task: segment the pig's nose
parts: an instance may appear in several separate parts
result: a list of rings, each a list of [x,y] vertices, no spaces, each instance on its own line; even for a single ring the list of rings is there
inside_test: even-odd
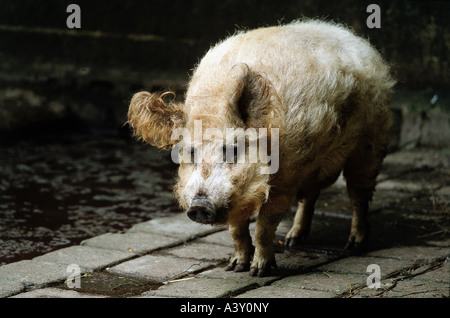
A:
[[[204,197],[198,197],[194,198],[190,207],[187,212],[187,216],[192,220],[199,223],[210,224],[214,222],[216,215],[213,204]]]

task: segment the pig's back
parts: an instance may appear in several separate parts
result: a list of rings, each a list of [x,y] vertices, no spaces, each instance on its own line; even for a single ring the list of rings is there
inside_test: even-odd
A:
[[[283,102],[287,115],[291,116],[299,111],[299,106],[306,106],[325,102],[330,106],[342,104],[351,93],[375,95],[380,90],[389,89],[393,84],[389,74],[389,69],[380,56],[370,45],[366,40],[356,36],[351,32],[342,26],[319,21],[312,20],[303,22],[295,22],[287,25],[258,29],[246,32],[241,32],[234,35],[210,49],[198,66],[192,78],[200,77],[209,85],[214,82],[223,87],[230,79],[228,75],[233,66],[243,63],[248,65],[254,71],[261,73],[269,79]]]
[[[394,83],[389,74],[389,69],[379,54],[370,45],[367,41],[355,35],[344,26],[312,20],[284,25],[237,33],[210,49],[198,66],[193,76],[188,93],[201,91],[202,83],[221,88],[216,91],[226,92],[227,83],[233,79],[229,75],[233,66],[244,63],[251,69],[268,78],[282,101],[282,105],[285,116],[284,125],[285,136],[279,146],[301,156],[313,155],[318,152],[324,153],[336,150],[348,152],[359,136],[365,133],[363,130],[377,129],[381,136],[389,129],[389,101],[391,89]],[[341,145],[347,145],[347,149],[341,149]]]

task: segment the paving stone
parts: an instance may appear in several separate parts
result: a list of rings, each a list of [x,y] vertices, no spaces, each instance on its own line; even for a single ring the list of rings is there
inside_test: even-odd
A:
[[[19,282],[25,285],[29,285],[33,286],[42,287],[50,283],[65,280],[72,272],[67,272],[67,267],[66,265],[49,262],[33,260],[24,260],[17,262],[8,264],[0,267],[0,278]],[[83,269],[80,269],[80,274],[87,271]]]
[[[444,265],[437,268],[433,268],[427,265],[414,269],[403,272],[399,276],[388,279],[382,280],[379,288],[367,288],[369,287],[354,289],[354,295],[351,296],[356,298],[373,297],[409,297],[403,293],[409,292],[416,295],[412,297],[432,297],[438,297],[435,295],[427,293],[442,289],[442,285],[445,285],[447,289],[447,295],[450,290],[450,272]],[[416,290],[411,289],[408,291],[408,288],[415,288],[419,286],[423,287]],[[394,290],[392,292],[386,293],[391,290]],[[408,281],[411,283],[402,283]]]
[[[448,239],[440,240],[431,240],[426,242],[427,245],[432,245],[437,247],[448,248],[450,247],[450,238],[446,238]]]
[[[72,290],[66,290],[55,288],[45,288],[43,289],[38,289],[23,293],[10,297],[13,298],[105,298],[105,296],[90,294],[80,293],[76,291]]]
[[[203,277],[201,278],[194,277],[194,278],[164,285],[155,290],[147,292],[141,295],[143,297],[147,296],[170,297],[203,298],[214,298],[227,297],[236,293],[238,293],[248,287],[248,283],[244,281],[240,281],[224,279],[212,279]]]
[[[284,218],[279,224],[276,231],[276,234],[283,236],[287,233],[288,233],[292,226],[293,220],[290,218]]]
[[[399,151],[388,154],[384,160],[384,165],[394,165],[397,167],[396,172],[399,172],[400,169],[407,171],[413,168],[417,168],[436,167],[450,167],[450,156],[444,151],[436,151],[436,149],[428,148],[416,148],[411,150]]]
[[[450,255],[450,247],[437,247],[415,246],[403,246],[401,247],[394,247],[386,249],[379,250],[368,253],[367,256],[371,256],[380,257],[390,258],[402,260],[409,260],[418,261],[423,260],[429,262],[431,262],[435,260],[444,258]]]
[[[328,292],[312,290],[294,288],[282,286],[266,286],[259,288],[248,291],[236,296],[236,298],[332,298],[336,296],[335,294]]]
[[[304,271],[311,268],[328,262],[339,257],[334,255],[328,255],[324,253],[320,253],[310,252],[298,250],[293,250],[291,251],[287,251],[283,253],[277,253],[275,254],[277,265],[281,271],[285,270],[290,271]]]
[[[390,287],[391,289],[394,284],[395,279],[390,279],[386,280],[381,280],[380,283],[380,288],[370,288],[366,286],[354,289],[351,290],[347,296],[349,296],[353,298],[368,298],[383,297],[383,295]]]
[[[414,277],[418,280],[423,280],[433,282],[441,283],[445,283],[449,284],[449,289],[450,287],[450,268],[447,266],[441,266],[439,268],[427,271],[426,272]]]
[[[450,197],[450,186],[445,186],[436,191],[436,195],[447,196],[445,197]]]
[[[418,182],[390,179],[392,180],[387,180],[379,182],[376,187],[377,191],[386,190],[397,190],[405,192],[419,192],[425,189],[436,189],[440,187],[440,184],[435,184],[428,181]],[[374,198],[377,198],[377,195],[375,193]],[[404,198],[408,196],[403,196]],[[392,197],[392,191],[391,194]]]
[[[182,242],[181,240],[161,235],[145,233],[140,233],[109,233],[94,237],[83,241],[80,245],[99,248],[116,250],[138,254],[148,253],[155,250],[173,246]]]
[[[392,183],[390,179],[377,186],[375,193],[374,191],[373,199],[370,203],[369,209],[372,211],[389,208],[390,206],[412,199],[415,190],[410,191],[407,189],[397,189],[389,187],[388,186],[384,187],[384,186]]]
[[[445,283],[425,282],[414,277],[411,279],[398,281],[393,289],[383,293],[382,297],[397,298],[437,298],[450,297],[450,285]]]
[[[403,113],[402,118],[402,122],[399,142],[400,146],[406,149],[410,149],[416,147],[420,138],[420,132],[422,124],[422,120],[419,115],[408,111]]]
[[[276,280],[280,277],[273,274],[271,276],[263,277],[253,277],[249,275],[249,271],[243,272],[226,271],[224,267],[217,267],[212,269],[204,271],[198,274],[197,273],[197,277],[202,278],[221,279],[228,280],[233,280],[241,283],[247,286],[254,285],[263,286]]]
[[[215,265],[216,263],[208,261],[201,261],[193,259],[184,259],[169,255],[155,255],[153,254],[140,257],[120,264],[110,268],[109,271],[115,273],[126,275],[133,275],[164,281],[173,280]]]
[[[324,273],[310,273],[302,275],[297,275],[284,278],[273,283],[272,286],[285,287],[322,291],[332,293],[336,296],[345,292],[354,286],[366,285],[367,276],[354,274]]]
[[[383,278],[392,274],[400,271],[403,269],[411,267],[415,264],[413,260],[402,260],[385,258],[375,257],[365,257],[353,256],[345,258],[326,264],[315,269],[315,271],[328,272],[333,272],[347,274],[356,274],[369,276],[372,272],[367,272],[367,267],[371,264],[375,264],[380,267],[381,277]]]
[[[208,243],[213,244],[222,245],[226,246],[233,247],[233,244],[230,232],[228,230],[224,230],[216,233],[210,234],[204,237],[202,237],[196,240],[196,242]]]
[[[223,230],[227,228],[223,226],[214,226],[201,224],[191,221],[184,213],[176,216],[159,218],[134,225],[127,233],[133,233],[138,232],[158,234],[177,238],[186,241],[194,238]]]
[[[228,260],[233,252],[233,248],[225,246],[219,245],[200,243],[189,243],[182,246],[177,247],[166,250],[169,254],[184,258],[191,258],[201,260],[222,262]]]
[[[445,186],[435,192],[435,198],[437,203],[440,204],[444,205],[448,208],[449,205],[450,207],[450,186]]]
[[[423,120],[421,127],[420,144],[421,146],[436,147],[449,147],[450,143],[449,139],[450,133],[449,117],[448,108],[448,103],[445,108],[443,107],[434,107],[427,111],[427,120]]]
[[[75,264],[83,268],[86,268],[92,270],[96,270],[107,267],[130,258],[134,256],[134,253],[111,250],[95,248],[87,246],[73,246],[62,249],[34,258],[37,261],[44,261],[65,264]]]
[[[24,284],[19,281],[15,280],[9,280],[2,278],[0,278],[0,298],[8,297],[12,295],[16,294],[24,290],[25,286]]]

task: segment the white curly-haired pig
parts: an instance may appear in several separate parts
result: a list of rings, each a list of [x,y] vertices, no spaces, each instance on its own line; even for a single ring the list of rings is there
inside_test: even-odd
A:
[[[292,227],[284,239],[288,246],[296,244],[308,235],[316,201],[322,189],[334,183],[343,170],[353,211],[350,233],[346,247],[350,249],[360,249],[367,241],[368,224],[367,220],[368,206],[386,150],[391,122],[389,106],[394,81],[389,74],[389,68],[380,55],[368,42],[341,25],[309,19],[284,25],[239,32],[211,48],[196,67],[188,85],[184,103],[166,102],[163,95],[140,92],[134,95],[129,106],[128,122],[139,138],[159,148],[175,149],[190,160],[181,160],[175,195],[191,220],[208,224],[228,224],[235,250],[226,269],[237,271],[250,270],[251,275],[263,276],[269,274],[272,266],[276,266],[273,243],[276,227],[294,202],[299,204]],[[264,137],[267,142],[269,156],[251,161],[252,148],[258,147]],[[257,213],[254,249],[249,231],[249,219]]]

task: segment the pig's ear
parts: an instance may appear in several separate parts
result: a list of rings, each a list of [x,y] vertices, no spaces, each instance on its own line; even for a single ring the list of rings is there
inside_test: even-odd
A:
[[[174,128],[181,127],[185,125],[185,114],[182,109],[182,105],[171,102],[167,103],[162,99],[168,95],[175,95],[171,91],[160,95],[143,91],[135,94],[131,100],[128,112],[128,124],[132,127],[134,135],[148,143],[159,148],[166,149],[172,149],[176,141],[171,140],[171,135]]]
[[[238,112],[244,123],[246,128],[252,127],[255,128],[267,128],[269,133],[271,128],[282,128],[283,114],[281,101],[275,89],[269,80],[264,75],[253,72],[248,66],[244,66],[244,72],[240,78],[234,99]]]

